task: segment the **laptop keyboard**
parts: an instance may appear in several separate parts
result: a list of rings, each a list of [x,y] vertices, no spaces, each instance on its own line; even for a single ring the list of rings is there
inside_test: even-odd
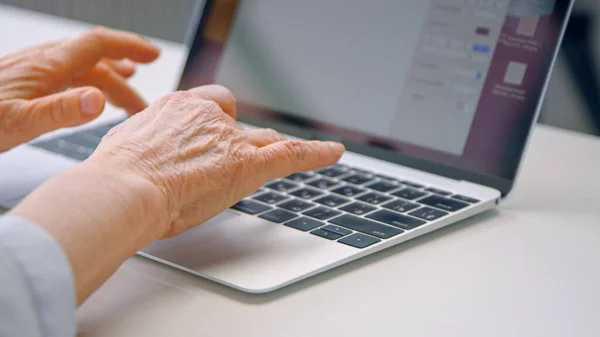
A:
[[[479,200],[440,189],[348,166],[338,164],[331,167],[303,173],[296,173],[284,178],[269,182],[255,194],[241,201],[231,208],[252,215],[333,241],[362,249],[425,225],[480,202]]]
[[[122,121],[112,123],[104,124],[95,128],[47,140],[37,141],[30,144],[33,146],[80,161],[86,160],[95,150],[100,143],[103,136],[111,129]]]
[[[480,202],[474,198],[429,186],[353,167],[339,164],[310,172],[296,173],[284,178],[268,182],[263,188],[233,206],[232,209],[323,238],[360,249],[373,245],[442,218]],[[33,146],[80,161],[87,159],[99,144],[103,136],[118,123],[112,123],[57,138],[32,143]]]

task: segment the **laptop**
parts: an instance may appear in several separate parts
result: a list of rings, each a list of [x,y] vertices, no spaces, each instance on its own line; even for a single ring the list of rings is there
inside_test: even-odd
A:
[[[263,188],[213,219],[174,238],[153,243],[138,254],[245,292],[266,293],[494,208],[512,192],[541,104],[573,1],[562,0],[375,0],[371,1],[353,0],[211,0],[198,2],[189,39],[189,56],[178,87],[182,90],[215,82],[230,88],[239,100],[240,122],[249,127],[269,127],[296,138],[341,141],[348,151],[337,165],[268,182]],[[35,141],[0,156],[0,166],[4,166],[0,197],[2,205],[11,207],[43,180],[88,158],[103,137],[117,122],[80,130],[55,138]],[[33,170],[42,178],[24,181],[18,178]],[[28,165],[20,164],[19,158],[28,157]]]

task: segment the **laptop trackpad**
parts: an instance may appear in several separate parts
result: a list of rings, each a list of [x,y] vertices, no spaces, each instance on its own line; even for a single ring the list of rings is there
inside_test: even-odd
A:
[[[13,207],[32,191],[51,177],[59,173],[75,166],[79,162],[27,145],[23,145],[0,155],[0,207],[9,208]]]
[[[294,229],[267,221],[260,218],[228,210],[204,224],[188,231],[177,237],[156,242],[145,248],[142,252],[158,260],[201,276],[247,292],[268,292],[334,263],[356,254],[359,250]]]

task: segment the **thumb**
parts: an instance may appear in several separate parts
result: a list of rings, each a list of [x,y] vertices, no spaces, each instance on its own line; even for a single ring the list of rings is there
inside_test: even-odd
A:
[[[33,121],[32,130],[38,136],[44,133],[65,127],[71,127],[83,124],[99,116],[104,109],[106,99],[104,95],[99,89],[92,87],[83,87],[47,96],[27,102],[23,113],[28,115],[27,119]]]
[[[92,87],[84,87],[32,100],[19,100],[0,102],[0,153],[20,144],[27,142],[45,133],[65,127],[70,127],[83,124],[99,116],[103,110],[106,100],[104,95],[99,89]]]

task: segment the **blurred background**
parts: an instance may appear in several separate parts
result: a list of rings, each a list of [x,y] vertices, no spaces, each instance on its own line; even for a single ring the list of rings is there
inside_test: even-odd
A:
[[[600,53],[600,0],[577,0],[573,17],[572,17],[547,96],[547,100],[539,122],[555,126],[596,135],[600,135]],[[87,22],[135,32],[176,42],[183,42],[185,34],[196,0],[0,0],[0,4],[5,4]]]

